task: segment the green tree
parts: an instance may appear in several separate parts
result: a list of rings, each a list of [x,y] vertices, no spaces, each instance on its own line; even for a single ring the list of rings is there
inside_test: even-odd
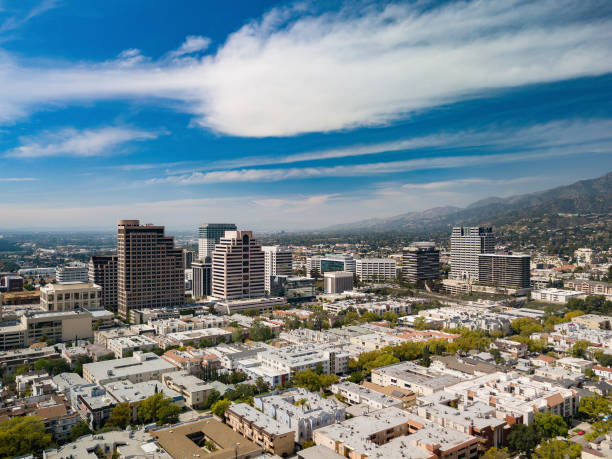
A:
[[[216,402],[221,399],[221,395],[217,390],[213,389],[208,394],[203,404],[203,408],[205,409],[209,409]]]
[[[232,332],[232,342],[236,343],[240,343],[243,341],[243,337],[242,330],[238,328],[234,328],[234,329]]]
[[[533,453],[532,457],[535,459],[573,459],[581,456],[581,445],[562,440],[546,440],[537,447]]]
[[[211,410],[215,415],[219,417],[225,421],[225,412],[230,405],[231,405],[231,401],[226,399],[223,399],[216,402],[212,405]]]
[[[588,397],[583,397],[580,401],[578,411],[593,420],[597,419],[599,416],[603,416],[611,414],[610,403],[606,398],[599,396],[592,396]]]
[[[249,338],[254,341],[266,341],[272,339],[274,335],[273,334],[270,328],[264,325],[260,322],[256,322],[249,328]]]
[[[349,381],[358,384],[362,382],[364,378],[364,377],[361,371],[355,371],[354,373],[353,371],[347,379]]]
[[[508,446],[511,451],[527,454],[531,453],[538,444],[540,440],[539,434],[535,426],[532,424],[528,426],[524,424],[512,424],[508,438]]]
[[[87,422],[81,419],[74,425],[70,432],[69,439],[70,441],[74,441],[81,437],[85,435],[91,434],[92,432]]]
[[[154,422],[162,424],[178,422],[178,413],[180,413],[181,409],[178,405],[174,404],[171,399],[162,392],[158,392],[139,403],[137,409],[138,418],[139,422],[144,424]]]
[[[0,423],[0,457],[7,458],[30,454],[35,454],[37,455],[52,445],[52,438],[51,434],[46,433],[44,422],[42,418],[35,416],[18,416]]]
[[[319,374],[315,371],[308,369],[308,370],[296,373],[292,378],[293,384],[297,387],[302,387],[314,392],[326,389],[333,384],[338,383],[338,376],[331,374],[327,375],[323,374]]]
[[[417,330],[426,330],[428,327],[428,323],[425,317],[421,316],[418,316],[414,321],[414,328]]]
[[[492,447],[487,450],[481,457],[481,459],[507,459],[510,457],[506,448],[501,449],[495,448],[497,447]]]
[[[571,351],[571,355],[574,357],[579,358],[583,358],[585,355],[587,349],[590,345],[590,342],[585,340],[579,340],[572,346]]]
[[[568,429],[567,425],[562,416],[550,413],[551,412],[535,413],[535,425],[539,433],[542,438],[553,438],[559,436],[567,437]]]
[[[132,419],[132,409],[129,403],[125,402],[121,402],[116,405],[112,410],[110,416],[106,422],[105,427],[116,427],[120,429],[125,429],[130,423]]]
[[[527,337],[534,333],[542,332],[542,325],[537,321],[531,318],[525,318],[514,319],[511,323],[511,327],[514,332],[523,336]]]

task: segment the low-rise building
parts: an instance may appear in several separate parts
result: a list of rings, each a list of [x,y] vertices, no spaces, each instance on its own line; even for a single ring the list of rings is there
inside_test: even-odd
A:
[[[285,298],[281,297],[263,297],[259,298],[249,298],[224,301],[220,301],[215,304],[215,310],[222,314],[230,315],[250,310],[257,310],[259,314],[262,314],[273,310],[275,306],[280,306],[286,304]]]
[[[522,358],[526,357],[528,352],[527,345],[523,343],[515,341],[503,339],[499,339],[491,343],[491,348],[499,350],[502,357],[506,358],[514,358],[512,359]]]
[[[305,345],[290,346],[280,349],[273,349],[257,354],[257,360],[261,362],[262,366],[278,371],[282,371],[289,378],[296,373],[310,369],[315,370],[320,366],[325,374],[342,374],[347,372],[348,366],[349,354],[338,348],[307,344]]]
[[[331,272],[326,272],[324,275],[324,289],[325,293],[332,294],[341,293],[347,291],[351,291],[353,288],[353,279],[354,273],[346,271],[333,271]]]
[[[163,385],[158,381],[146,381],[138,383],[133,383],[127,380],[123,380],[105,384],[103,387],[107,394],[117,401],[117,403],[128,403],[132,409],[132,421],[137,422],[137,407],[139,403],[158,393],[162,393],[174,403],[180,406],[185,406],[185,400],[183,395]]]
[[[186,405],[194,409],[203,409],[206,398],[214,388],[200,379],[184,371],[176,371],[163,374],[162,379],[163,384],[168,388],[182,395]]]
[[[565,290],[554,288],[547,288],[539,290],[535,290],[531,292],[531,298],[532,300],[548,302],[555,303],[567,303],[569,299],[574,298],[580,298],[585,296],[584,293],[569,290]]]
[[[95,284],[75,282],[60,284],[48,284],[40,288],[40,300],[41,308],[46,311],[71,311],[78,308],[87,309],[101,309],[100,302],[102,288]]]
[[[364,381],[360,384],[371,391],[375,391],[392,398],[396,399],[401,403],[403,408],[409,408],[415,405],[417,397],[415,393],[408,389],[400,388],[396,386],[382,386],[368,381]]]
[[[114,354],[116,358],[122,358],[135,352],[133,351],[149,351],[157,346],[157,342],[151,338],[144,335],[135,335],[137,336],[120,337],[114,338],[107,341],[107,348]]]
[[[396,398],[393,398],[376,391],[371,390],[366,387],[348,381],[344,381],[333,385],[330,388],[331,392],[338,395],[344,400],[351,404],[364,404],[376,410],[393,406],[402,407],[402,402]]]
[[[451,386],[459,382],[459,378],[452,376],[420,366],[412,362],[404,362],[400,363],[373,369],[371,373],[371,378],[373,383],[383,386],[396,386],[414,391],[418,395],[428,395],[442,390],[446,387]]]
[[[227,423],[234,431],[239,433],[249,440],[262,447],[266,452],[283,457],[293,454],[294,450],[294,439],[295,433],[284,425],[245,403],[241,403],[232,405],[227,409],[225,415],[227,419]]]
[[[102,385],[116,381],[120,381],[126,379],[134,383],[153,380],[161,380],[161,375],[165,373],[176,371],[176,367],[153,353],[144,353],[136,350],[133,356],[119,359],[90,363],[83,365],[83,378],[88,382]]]

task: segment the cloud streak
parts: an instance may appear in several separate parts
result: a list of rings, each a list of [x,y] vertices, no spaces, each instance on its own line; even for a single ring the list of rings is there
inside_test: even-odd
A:
[[[44,66],[25,64],[6,54],[0,55],[0,120],[12,121],[42,107],[93,100],[135,98],[180,101],[184,111],[194,114],[197,124],[225,134],[250,137],[289,136],[311,132],[322,132],[385,124],[410,115],[414,111],[483,95],[489,90],[603,74],[612,71],[612,6],[597,1],[555,0],[510,3],[497,0],[486,2],[455,2],[421,10],[421,3],[366,8],[357,15],[348,9],[333,13],[310,15],[299,9],[273,10],[258,21],[247,24],[231,35],[215,53],[197,59],[187,53],[201,52],[207,44],[204,37],[188,37],[173,59],[154,62],[135,56],[120,58],[110,62]]]
[[[59,156],[88,157],[116,153],[121,146],[129,142],[140,141],[155,139],[158,135],[157,133],[122,127],[105,127],[99,129],[77,130],[73,128],[68,128],[55,132],[46,132],[40,135],[32,137],[20,137],[21,145],[6,152],[4,156],[20,159]]]

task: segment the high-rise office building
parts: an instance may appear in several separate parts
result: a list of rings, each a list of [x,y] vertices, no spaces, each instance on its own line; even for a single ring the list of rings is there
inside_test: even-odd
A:
[[[292,251],[289,247],[277,246],[263,246],[262,249],[264,253],[265,267],[265,290],[269,293],[271,290],[270,277],[277,275],[285,275],[289,276],[293,274],[292,265]]]
[[[265,287],[264,276],[265,278],[264,254],[259,243],[253,237],[251,231],[227,231],[215,247],[212,258],[212,295],[216,298],[226,300],[260,297],[264,295]]]
[[[336,293],[341,293],[345,291],[351,291],[353,288],[354,273],[346,271],[333,271],[331,272],[326,272],[324,275],[324,289],[325,293],[335,294]]]
[[[478,281],[479,277],[479,262],[478,258],[480,254],[489,253],[494,253],[495,241],[495,236],[491,227],[456,227],[452,229],[451,240],[451,255],[450,257],[451,269],[449,277],[452,279]]]
[[[101,255],[97,256],[92,256],[89,263],[88,272],[89,282],[100,286],[102,289],[100,301],[100,306],[116,312],[118,303],[117,290],[118,259],[117,255]]]
[[[220,239],[224,236],[226,231],[233,231],[237,230],[237,226],[235,224],[227,223],[209,223],[200,225],[198,233],[198,259],[203,260],[207,257],[212,255],[215,245],[219,243]]]
[[[360,281],[368,281],[372,280],[379,281],[383,281],[389,279],[394,279],[396,276],[396,261],[392,259],[380,258],[364,258],[355,260],[356,272],[357,276]]]
[[[194,298],[200,298],[212,295],[212,261],[211,257],[207,257],[202,261],[194,261],[192,264],[193,275],[192,288],[192,294]]]
[[[193,262],[197,259],[196,257],[196,253],[193,251],[185,249],[183,249],[183,260],[184,268],[186,269],[190,269]]]
[[[327,254],[324,256],[319,256],[317,255],[307,258],[306,266],[307,272],[307,276],[311,277],[312,271],[317,270],[321,276],[325,272],[341,271],[356,272],[356,260],[351,255],[333,254]]]
[[[481,254],[479,257],[479,282],[497,287],[510,288],[530,288],[530,256],[521,254]]]
[[[182,249],[174,247],[174,237],[165,236],[163,226],[155,226],[150,224],[140,225],[139,220],[119,220],[118,225],[118,240],[117,244],[118,264],[118,309],[120,317],[124,319],[128,319],[130,310],[135,309],[182,306],[185,298],[184,269]]]
[[[438,279],[440,276],[439,251],[436,247],[434,242],[416,242],[407,247],[403,248],[402,255],[402,279],[406,282],[414,283],[423,282],[430,280]]]

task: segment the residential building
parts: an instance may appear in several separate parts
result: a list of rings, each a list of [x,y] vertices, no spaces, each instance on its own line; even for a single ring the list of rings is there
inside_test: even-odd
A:
[[[264,281],[265,287],[265,291],[269,293],[271,292],[271,277],[279,275],[291,276],[293,274],[292,263],[292,257],[293,255],[291,247],[278,246],[263,246],[262,249],[264,253],[264,265],[265,277]]]
[[[392,259],[378,258],[366,258],[355,260],[356,275],[360,281],[383,281],[391,279],[395,279],[397,272],[396,261]]]
[[[177,459],[204,457],[211,459],[248,459],[260,457],[263,452],[263,448],[255,444],[236,432],[226,425],[211,416],[171,426],[153,429],[149,432],[157,442],[172,458]],[[216,451],[209,453],[203,453],[204,442],[211,442]]]
[[[409,408],[415,405],[417,397],[415,393],[408,389],[402,388],[395,386],[382,386],[368,381],[364,381],[360,384],[364,387],[372,391],[375,391],[392,398],[398,400],[403,408]]]
[[[46,346],[21,349],[7,350],[4,348],[0,348],[4,351],[0,355],[0,366],[3,370],[4,376],[9,376],[13,374],[20,365],[33,365],[38,360],[43,359],[50,360],[61,359],[60,355],[54,346]]]
[[[577,323],[591,329],[596,330],[611,330],[612,316],[606,316],[595,314],[585,314],[573,318],[571,322]]]
[[[547,289],[536,290],[532,291],[530,295],[532,300],[548,302],[555,303],[567,303],[568,300],[572,298],[580,298],[584,296],[584,293],[575,291],[565,290],[554,288],[545,288]]]
[[[371,372],[371,379],[374,384],[385,386],[395,386],[411,390],[418,395],[429,395],[435,392],[441,391],[445,388],[458,383],[460,379],[454,376],[450,376],[444,372],[438,371],[420,366],[412,362],[404,362],[373,369]]]
[[[344,374],[348,369],[349,354],[339,349],[332,347],[309,344],[303,345],[289,346],[279,349],[273,349],[257,354],[257,360],[265,367],[279,371],[286,375],[287,380],[296,373],[310,369],[315,370],[320,366],[325,374]]]
[[[128,403],[132,410],[132,422],[138,422],[137,409],[139,403],[158,393],[162,393],[174,403],[180,406],[184,406],[185,402],[184,397],[179,393],[165,386],[160,382],[155,380],[136,383],[126,380],[116,381],[104,385],[103,387],[107,395],[113,398],[118,403]]]
[[[151,338],[144,335],[135,335],[137,336],[121,337],[114,338],[107,341],[107,348],[114,354],[116,358],[122,358],[127,355],[131,355],[135,351],[150,351],[157,346],[157,342]]]
[[[478,281],[488,285],[506,288],[526,289],[531,287],[530,278],[530,256],[519,254],[480,254],[478,257],[478,268],[479,270]]]
[[[580,266],[584,266],[593,264],[595,259],[596,253],[593,249],[587,248],[580,248],[575,250],[574,255],[576,260],[576,264]]]
[[[329,293],[333,294],[337,293],[341,293],[345,291],[349,291],[353,289],[353,278],[354,274],[352,272],[344,271],[335,271],[331,272],[326,272],[324,275],[324,289],[325,293]]]
[[[149,309],[131,310],[129,315],[129,319],[130,323],[135,324],[145,324],[153,320],[158,320],[172,318],[179,318],[180,314],[179,312],[179,308],[153,308]]]
[[[606,282],[596,281],[584,279],[570,279],[563,281],[563,287],[567,289],[576,291],[580,291],[588,295],[612,295],[612,283]]]
[[[230,405],[225,414],[227,420],[227,424],[235,431],[262,448],[268,453],[283,457],[293,454],[294,450],[294,440],[295,432],[284,425],[245,403]]]
[[[472,459],[478,456],[478,439],[474,436],[450,429],[444,429],[424,418],[395,407],[389,407],[349,419],[343,422],[315,430],[313,436],[314,442],[318,445],[324,446],[344,457],[352,459],[378,458],[382,457],[395,458],[428,459],[453,458]]]
[[[291,275],[276,275],[270,277],[270,288],[269,292],[272,297],[285,297],[289,303],[295,303],[305,301],[313,301],[316,297],[315,280],[307,277],[299,277]]]
[[[83,378],[88,382],[102,385],[116,381],[120,381],[126,379],[134,383],[153,380],[160,380],[162,374],[176,371],[176,367],[170,363],[153,353],[144,353],[136,350],[133,356],[119,359],[83,364]]]
[[[523,343],[511,340],[499,339],[491,343],[491,348],[499,350],[502,357],[507,359],[508,358],[514,359],[521,358],[525,358],[528,352],[527,345]]]
[[[209,343],[228,342],[231,340],[232,332],[219,328],[208,328],[183,332],[169,333],[171,334],[157,336],[153,338],[157,343],[160,348],[165,349],[171,346],[189,346],[201,342]]]
[[[277,421],[295,433],[294,441],[301,444],[302,442],[312,440],[313,432],[317,429],[343,421],[346,415],[344,406],[333,398],[324,399],[321,395],[302,388],[293,388],[282,391],[260,396],[254,398],[254,407],[273,420]]]
[[[215,298],[222,300],[230,300],[248,298],[255,298],[264,296],[265,290],[265,283],[264,254],[259,243],[252,235],[252,231],[227,231],[216,246],[212,256],[212,293]]]
[[[204,370],[212,371],[221,368],[221,361],[217,355],[205,352],[204,350],[196,349],[192,347],[188,347],[183,351],[176,349],[166,351],[161,357],[177,367],[179,369],[195,375],[199,374]]]
[[[495,241],[495,236],[491,227],[456,227],[452,229],[451,240],[451,253],[450,258],[451,270],[449,276],[451,279],[468,281],[477,281],[479,278],[479,255],[486,253],[494,253]]]
[[[89,262],[88,275],[89,282],[101,286],[100,307],[117,312],[118,296],[117,298],[118,255],[99,255],[97,256],[92,256]]]
[[[440,268],[439,251],[434,242],[416,242],[402,249],[402,281],[416,284],[420,282],[426,282],[440,278]]]
[[[135,309],[183,306],[185,298],[183,258],[181,249],[174,246],[174,238],[164,235],[164,227],[149,224],[141,225],[138,220],[119,220],[118,225],[118,241],[117,245],[118,263],[118,311],[121,318],[127,319],[131,310]]]
[[[192,262],[193,279],[192,284],[192,296],[195,298],[201,298],[210,296],[212,293],[212,261],[211,257],[207,257],[201,261],[196,261]]]
[[[203,409],[207,397],[213,389],[213,387],[190,373],[185,371],[174,371],[162,375],[162,383],[168,388],[182,395],[186,405],[193,409]]]
[[[208,257],[212,257],[212,253],[222,237],[224,237],[226,231],[236,231],[238,227],[234,224],[226,223],[209,223],[200,225],[198,232],[198,260],[204,260]]]
[[[84,309],[100,309],[100,302],[102,293],[102,289],[99,285],[88,283],[72,282],[61,284],[48,284],[40,288],[40,299],[41,309],[48,311],[70,311],[81,308]]]
[[[59,284],[79,282],[88,282],[88,269],[87,265],[82,266],[78,265],[72,266],[58,266],[55,272],[56,282]]]
[[[364,404],[376,410],[393,406],[403,407],[402,401],[396,398],[391,397],[363,386],[347,381],[342,381],[330,387],[331,392],[341,396],[343,400],[353,405]]]

